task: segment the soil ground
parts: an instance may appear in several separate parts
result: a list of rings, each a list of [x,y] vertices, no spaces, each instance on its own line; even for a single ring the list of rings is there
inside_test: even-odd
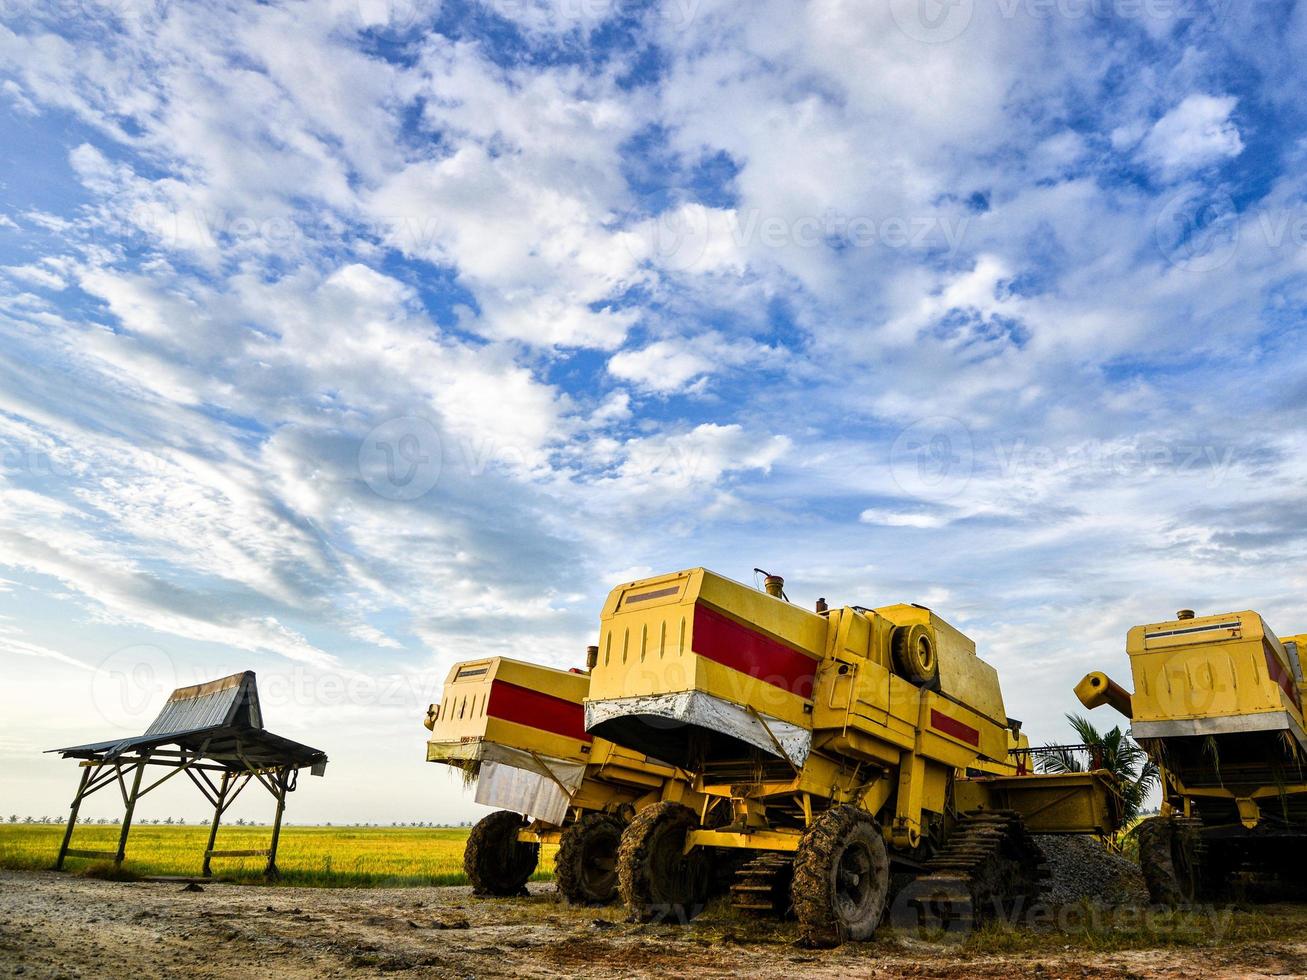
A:
[[[1040,926],[979,932],[958,945],[882,931],[874,942],[824,950],[800,949],[793,925],[741,918],[717,905],[687,925],[637,925],[625,923],[618,908],[575,908],[557,901],[551,884],[532,884],[530,898],[475,900],[467,887],[376,889],[315,889],[210,883],[200,891],[185,891],[180,883],[110,882],[47,872],[0,872],[0,976],[65,977],[365,977],[417,971],[441,977],[707,978],[729,976],[1004,978],[1146,978],[1307,976],[1307,907],[1273,906],[1249,910],[1209,910],[1191,919],[1108,919],[1087,926],[1083,918],[1055,916]]]

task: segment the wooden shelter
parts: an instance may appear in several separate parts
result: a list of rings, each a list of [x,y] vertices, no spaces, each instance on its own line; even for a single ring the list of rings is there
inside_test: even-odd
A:
[[[313,775],[323,775],[328,758],[322,751],[271,733],[263,725],[254,673],[250,671],[174,691],[148,730],[141,736],[50,750],[80,761],[81,777],[55,867],[61,870],[67,857],[112,859],[118,866],[123,862],[137,800],[180,773],[185,773],[213,807],[213,817],[202,865],[202,875],[210,876],[212,858],[266,856],[266,875],[277,876],[276,855],[287,794],[296,788],[299,769],[309,768]],[[266,850],[224,851],[214,850],[221,817],[250,782],[257,781],[275,798],[276,808],[270,844]],[[111,784],[119,788],[125,808],[117,848],[113,852],[72,849],[71,845],[80,805],[85,798]],[[152,782],[143,783],[148,766],[167,771]]]

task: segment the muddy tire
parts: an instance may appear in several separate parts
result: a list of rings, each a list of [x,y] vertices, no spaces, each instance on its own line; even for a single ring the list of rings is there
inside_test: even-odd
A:
[[[524,818],[515,812],[503,810],[494,812],[481,819],[470,831],[464,855],[464,870],[472,884],[474,895],[503,897],[525,894],[525,885],[537,866],[539,854],[539,844],[519,841],[517,835],[525,823]]]
[[[617,895],[617,860],[625,823],[615,815],[603,813],[588,813],[564,831],[555,862],[555,874],[558,891],[572,904],[601,905],[611,903]]]
[[[893,660],[901,675],[916,685],[927,686],[934,682],[938,674],[938,662],[933,639],[927,627],[921,623],[896,628],[892,633],[891,643]]]
[[[889,857],[881,829],[870,814],[852,805],[841,805],[828,810],[818,818],[802,838],[795,856],[791,897],[793,908],[799,921],[801,942],[813,946],[833,946],[843,942],[869,940],[881,922],[886,907],[890,881]]]
[[[1201,841],[1196,821],[1174,816],[1160,816],[1146,819],[1140,826],[1138,832],[1140,867],[1152,901],[1157,904],[1172,906],[1189,904],[1201,897]]]
[[[666,921],[685,922],[701,912],[710,890],[711,876],[706,856],[699,849],[686,856],[684,848],[687,833],[699,824],[694,811],[678,803],[665,801],[646,808],[637,815],[622,835],[618,858],[618,882],[620,895],[633,921],[644,922]]]

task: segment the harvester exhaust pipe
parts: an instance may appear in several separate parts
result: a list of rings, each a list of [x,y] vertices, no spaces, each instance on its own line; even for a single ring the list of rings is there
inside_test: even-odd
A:
[[[755,574],[762,574],[764,577],[763,585],[764,589],[768,595],[788,601],[784,591],[784,581],[783,577],[769,573],[759,567],[754,569]]]
[[[586,672],[590,673],[596,668],[598,663],[599,647],[595,645],[591,645],[586,647]]]
[[[1086,708],[1092,709],[1106,703],[1128,719],[1133,719],[1132,695],[1100,670],[1086,675],[1075,688],[1076,696]]]

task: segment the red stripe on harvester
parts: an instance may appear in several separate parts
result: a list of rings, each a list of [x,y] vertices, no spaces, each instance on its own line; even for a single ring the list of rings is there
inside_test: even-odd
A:
[[[565,737],[590,742],[593,737],[586,732],[584,725],[584,708],[580,703],[574,702],[500,680],[493,680],[486,714],[499,719],[546,731]]]
[[[974,746],[978,747],[980,734],[978,730],[935,709],[931,709],[930,726],[937,730]]]
[[[802,652],[742,625],[702,605],[695,605],[693,629],[693,652],[718,663],[806,698],[811,696],[816,660]]]
[[[1263,648],[1269,675],[1281,688],[1293,703],[1301,712],[1302,708],[1296,685],[1292,676],[1281,662],[1268,642],[1263,641]]]

